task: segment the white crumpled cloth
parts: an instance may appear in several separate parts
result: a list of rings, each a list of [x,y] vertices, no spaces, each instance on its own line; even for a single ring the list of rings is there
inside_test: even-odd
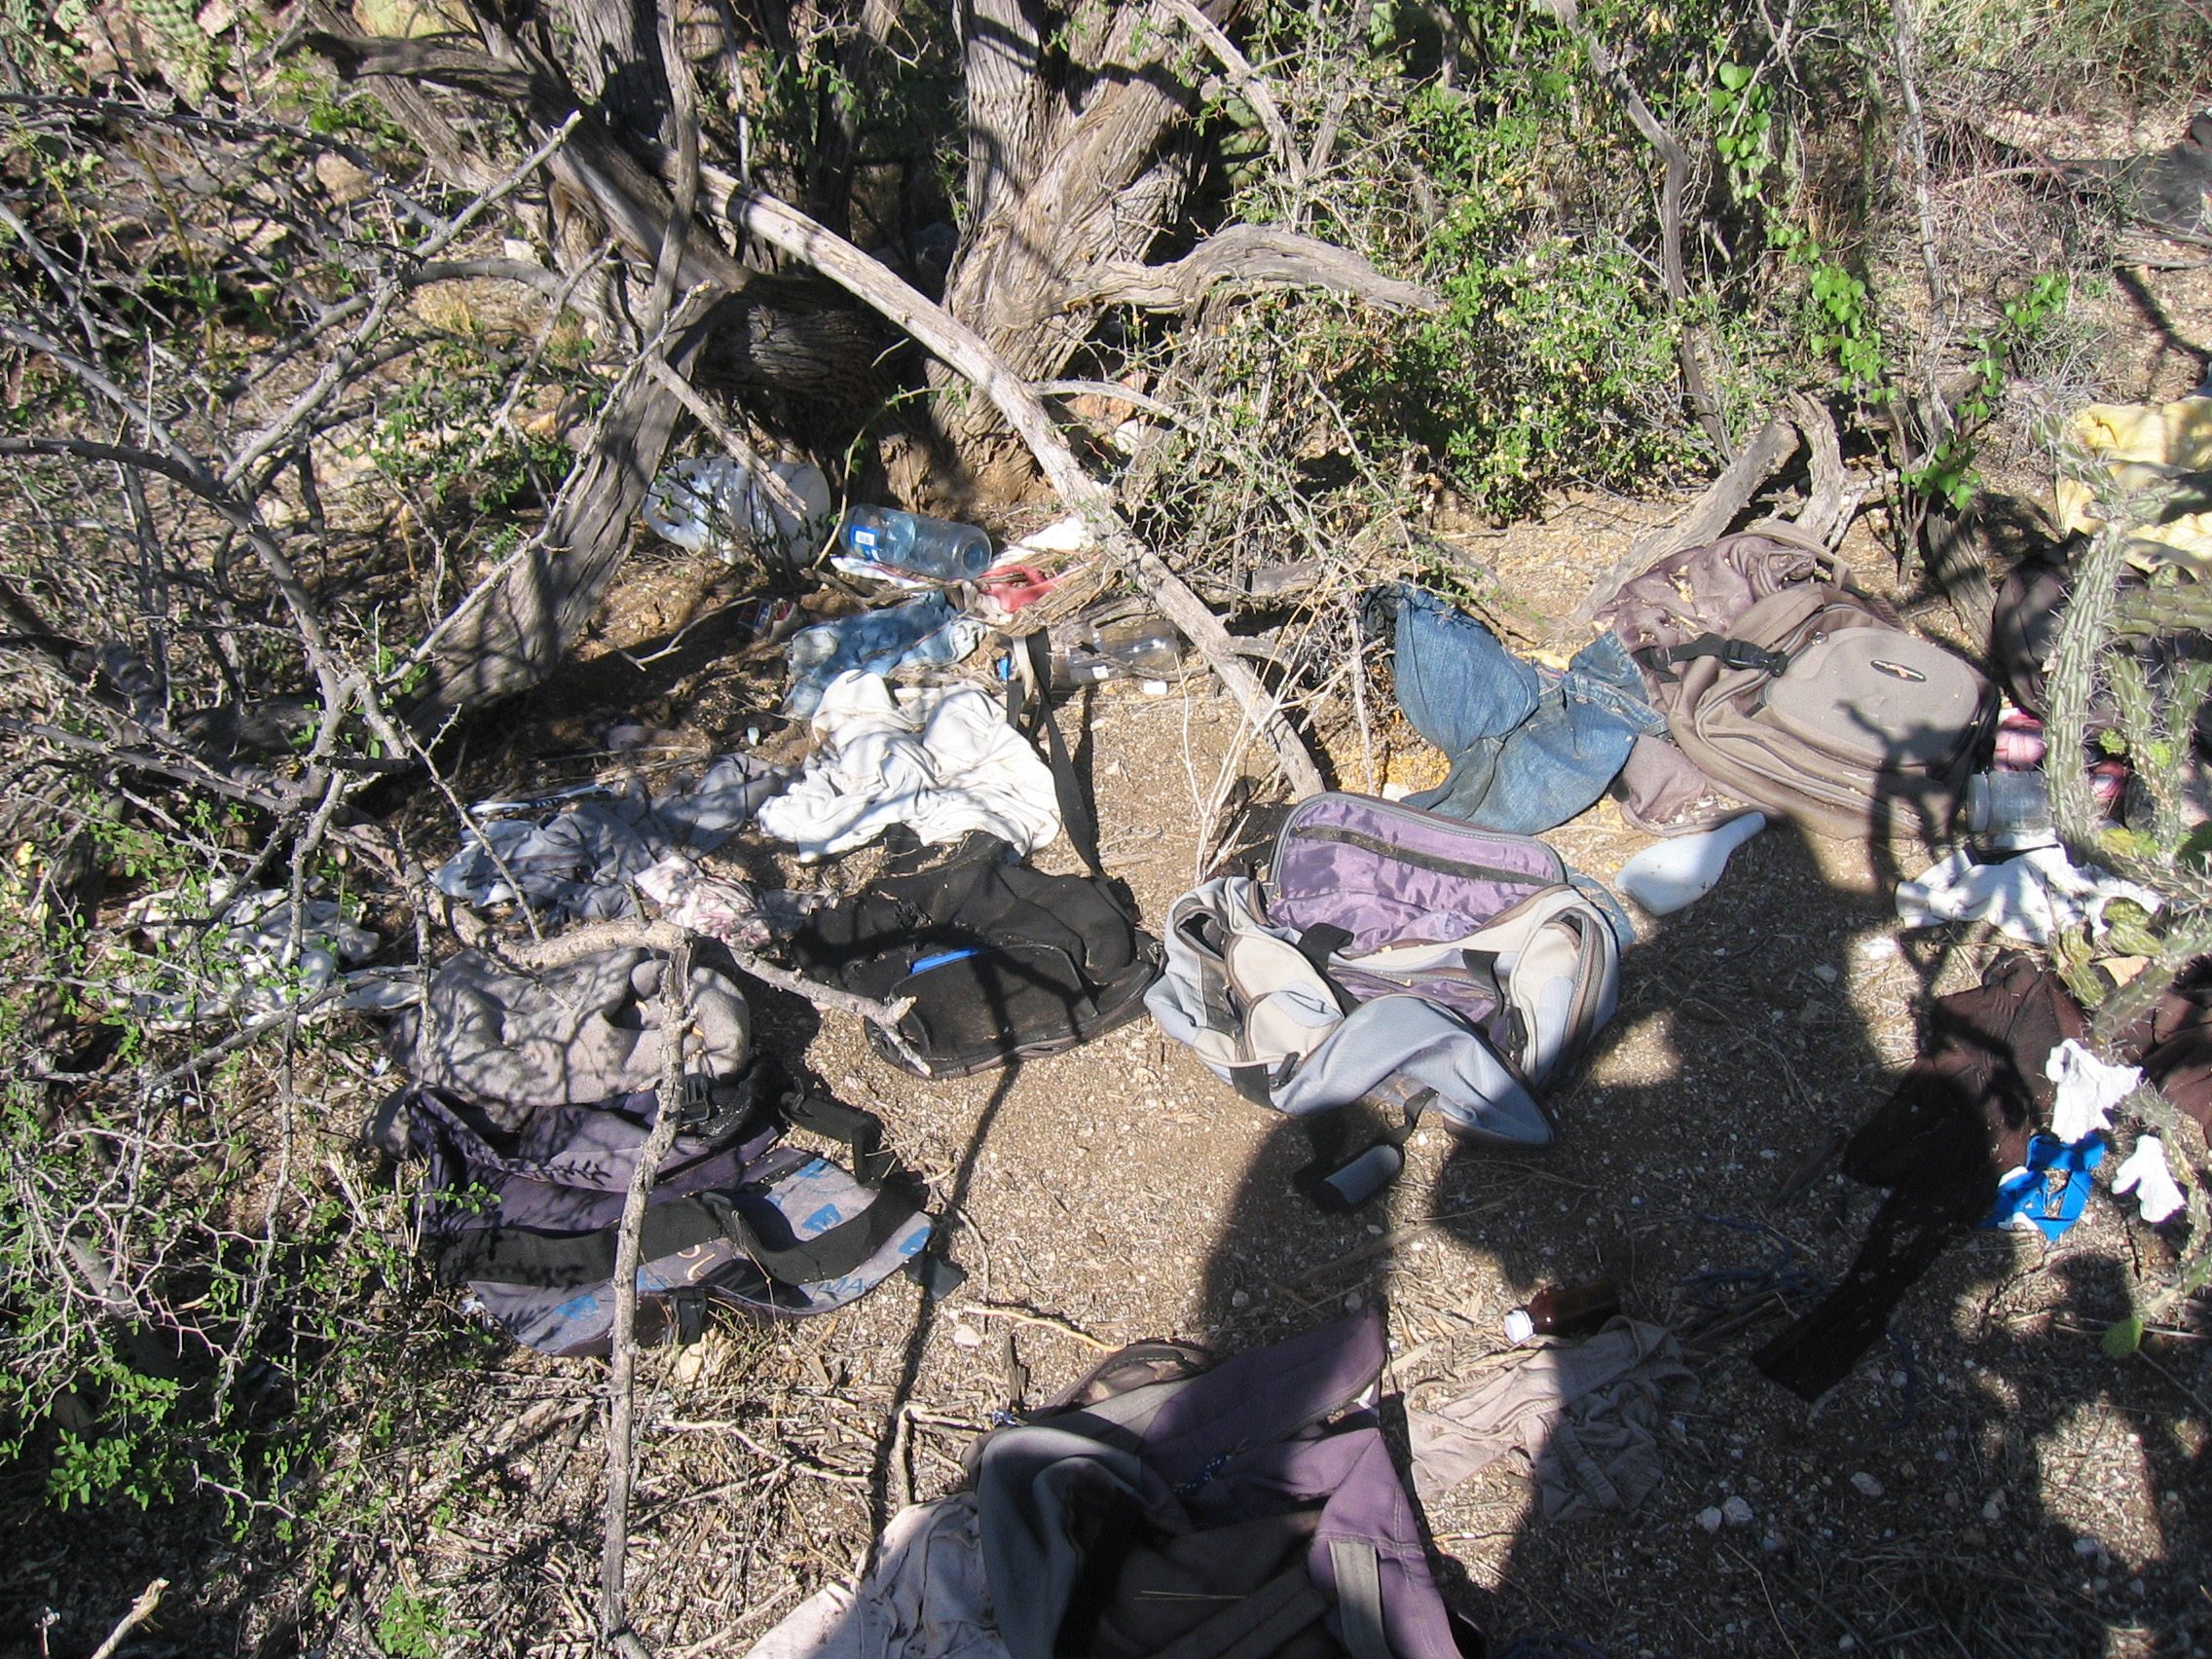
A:
[[[2114,1065],[2100,1059],[2076,1039],[2067,1039],[2051,1051],[2046,1062],[2046,1077],[2056,1086],[2049,1131],[2060,1141],[2071,1146],[2092,1133],[2111,1130],[2110,1111],[2134,1091],[2144,1079],[2140,1069],[2131,1065]]]
[[[820,742],[799,780],[757,810],[757,828],[814,859],[859,846],[899,823],[908,824],[925,843],[948,843],[977,829],[998,836],[1023,858],[1058,835],[1060,823],[1051,771],[985,691],[971,685],[893,690],[880,675],[850,671],[830,682],[812,720]]]
[[[867,1570],[853,1588],[840,1583],[823,1589],[781,1620],[752,1648],[748,1659],[1009,1659],[999,1635],[981,1556],[976,1494],[964,1492],[932,1503],[906,1507],[894,1517],[879,1539]]]
[[[2010,937],[2035,945],[2046,945],[2057,931],[2083,921],[2097,927],[2108,903],[2124,898],[2155,913],[2161,902],[2157,895],[2092,866],[2073,866],[2062,847],[2049,845],[1996,864],[1976,865],[1962,847],[1897,891],[1897,913],[1909,928],[1953,921],[1989,921]]]
[[[2165,1221],[2185,1207],[2185,1195],[2173,1178],[2160,1138],[2147,1133],[2139,1136],[2129,1157],[2116,1170],[2112,1187],[2117,1197],[2134,1192],[2142,1220],[2155,1225]]]

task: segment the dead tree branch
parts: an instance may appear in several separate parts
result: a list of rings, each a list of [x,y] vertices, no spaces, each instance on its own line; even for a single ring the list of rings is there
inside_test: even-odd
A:
[[[110,1659],[130,1633],[152,1616],[157,1609],[168,1585],[167,1579],[157,1577],[149,1583],[114,1629],[92,1653],[90,1659]]]
[[[1587,631],[1599,611],[1616,596],[1621,587],[1664,556],[1713,540],[1725,534],[1756,493],[1791,457],[1798,447],[1798,433],[1789,422],[1776,419],[1766,424],[1729,465],[1672,526],[1641,535],[1614,567],[1605,572],[1568,617],[1568,631],[1578,635]]]
[[[1191,0],[1161,0],[1167,10],[1183,23],[1221,64],[1230,81],[1259,119],[1294,192],[1303,192],[1308,172],[1304,159],[1299,155],[1294,137],[1267,83],[1227,34]]]
[[[1180,259],[1161,266],[1127,260],[1101,260],[1092,265],[1063,304],[1070,309],[1120,304],[1156,312],[1185,314],[1195,312],[1212,289],[1226,282],[1254,287],[1309,287],[1347,294],[1386,312],[1432,312],[1442,309],[1443,300],[1426,287],[1382,276],[1366,259],[1335,244],[1270,226],[1234,225],[1207,239]]]
[[[663,1059],[655,1123],[637,1158],[618,1227],[612,1279],[606,1510],[601,1568],[601,1622],[603,1638],[612,1644],[629,1632],[624,1582],[633,1461],[635,1326],[642,1230],[649,1197],[660,1163],[672,1148],[682,1115],[683,1041],[688,1020],[687,993],[692,952],[690,935],[678,933],[664,973],[661,1022]]]
[[[730,210],[752,234],[817,270],[875,309],[982,391],[1028,447],[1044,474],[1067,503],[1081,512],[1121,564],[1206,660],[1273,750],[1296,797],[1316,793],[1324,787],[1318,769],[1267,688],[1239,658],[1222,622],[1133,531],[1116,505],[1110,489],[1088,474],[1034,391],[977,334],[848,241],[778,200],[739,187],[729,197]]]

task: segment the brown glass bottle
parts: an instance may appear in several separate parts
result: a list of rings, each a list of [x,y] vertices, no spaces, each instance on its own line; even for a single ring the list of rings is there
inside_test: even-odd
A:
[[[1589,1336],[1622,1311],[1618,1291],[1608,1278],[1568,1286],[1548,1286],[1535,1293],[1525,1307],[1510,1310],[1504,1320],[1506,1335],[1518,1345],[1539,1335],[1566,1338]]]

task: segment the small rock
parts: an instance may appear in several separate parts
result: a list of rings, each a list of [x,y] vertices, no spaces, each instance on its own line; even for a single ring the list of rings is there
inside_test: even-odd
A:
[[[1697,1522],[1707,1532],[1716,1534],[1721,1529],[1724,1519],[1722,1511],[1719,1507],[1708,1507],[1698,1515]]]
[[[351,163],[333,153],[323,152],[317,155],[312,166],[313,174],[328,193],[335,203],[345,205],[361,199],[373,191],[375,183],[366,172]]]
[[[983,1338],[980,1332],[974,1327],[963,1323],[955,1325],[952,1334],[952,1341],[956,1346],[965,1349],[978,1348],[982,1344]]]
[[[1247,1291],[1239,1289],[1233,1292],[1230,1301],[1230,1305],[1233,1309],[1241,1309],[1249,1306],[1251,1299]]]
[[[1851,1475],[1851,1484],[1863,1495],[1870,1498],[1880,1498],[1884,1493],[1884,1488],[1881,1481],[1868,1472],[1861,1471]]]
[[[1855,1649],[1857,1645],[1856,1638],[1851,1635],[1847,1634],[1839,1638],[1837,1645],[1838,1650],[1847,1652]]]
[[[1740,1495],[1731,1495],[1723,1503],[1721,1510],[1724,1521],[1730,1526],[1747,1526],[1753,1520],[1753,1511],[1748,1500]]]
[[[1981,1508],[1982,1519],[1994,1523],[2002,1518],[2003,1505],[2001,1496],[1992,1495]]]
[[[2074,1550],[2077,1555],[2085,1558],[2105,1559],[2106,1551],[2099,1541],[2092,1537],[2084,1536],[2075,1540]]]
[[[1761,1551],[1768,1554],[1779,1554],[1785,1547],[1785,1540],[1779,1531],[1770,1530],[1761,1539]]]
[[[1824,963],[1813,966],[1812,974],[1823,982],[1832,984],[1836,982],[1839,977],[1838,970],[1830,964]]]

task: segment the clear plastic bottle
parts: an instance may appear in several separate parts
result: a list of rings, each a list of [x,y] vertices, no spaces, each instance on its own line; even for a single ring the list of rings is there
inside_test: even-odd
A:
[[[1181,642],[1171,626],[1159,619],[1142,618],[1097,626],[1080,622],[1052,630],[1052,683],[1062,690],[1118,678],[1133,679],[1150,683],[1162,683],[1178,673],[1182,662]]]
[[[1972,833],[1996,837],[2039,837],[2047,841],[2051,824],[2045,775],[2040,771],[2016,770],[1993,770],[1973,774],[1967,781],[1964,798],[1965,827]],[[2020,844],[2038,844],[2033,838]]]
[[[1572,1286],[1548,1286],[1531,1297],[1526,1307],[1512,1309],[1505,1315],[1504,1329],[1508,1339],[1519,1345],[1540,1335],[1566,1339],[1591,1335],[1622,1311],[1618,1291],[1610,1280],[1602,1279]]]
[[[893,508],[856,503],[849,507],[840,528],[840,541],[853,556],[940,581],[970,580],[989,568],[993,559],[989,535],[979,529]]]

